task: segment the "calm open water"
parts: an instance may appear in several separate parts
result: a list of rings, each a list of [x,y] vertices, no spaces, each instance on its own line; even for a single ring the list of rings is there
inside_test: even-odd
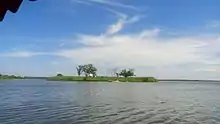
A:
[[[220,123],[220,83],[206,82],[162,82],[153,84],[149,83],[99,83],[81,83],[59,82],[50,82],[42,80],[19,80],[15,81],[0,81],[0,124],[197,124],[211,124]]]

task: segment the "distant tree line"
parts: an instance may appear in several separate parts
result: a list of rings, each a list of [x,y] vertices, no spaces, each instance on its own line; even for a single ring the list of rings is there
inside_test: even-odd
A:
[[[83,65],[80,65],[76,66],[76,71],[78,76],[65,76],[62,74],[60,73],[56,75],[58,76],[53,77],[49,77],[48,80],[57,81],[89,81],[102,82],[106,82],[106,81],[110,82],[114,81],[115,82],[155,82],[159,81],[155,78],[153,77],[133,77],[137,75],[135,75],[135,70],[131,68],[123,69],[112,69],[111,74],[111,76],[97,76],[97,73],[98,69],[92,64],[87,64]]]
[[[20,79],[24,77],[12,75],[8,75],[0,74],[0,79]]]
[[[134,69],[125,69],[121,70],[118,74],[120,76],[122,76],[126,78],[129,77],[135,76],[134,71]]]
[[[97,75],[97,73],[98,69],[92,64],[87,64],[83,65],[78,65],[76,68],[77,75],[80,76],[84,75],[86,77],[96,77]],[[115,73],[113,74],[117,77],[121,76],[126,78],[129,77],[135,76],[134,69],[123,69],[121,70],[113,72]],[[61,74],[58,74],[56,75],[60,77],[64,75]]]

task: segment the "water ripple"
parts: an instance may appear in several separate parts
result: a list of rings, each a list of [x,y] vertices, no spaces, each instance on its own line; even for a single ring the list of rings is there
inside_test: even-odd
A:
[[[164,84],[116,84],[88,84],[54,83],[42,81],[42,82],[37,81],[32,83],[28,82],[1,83],[0,92],[0,124],[78,124],[198,124],[202,123],[207,124],[216,124],[220,122],[220,98],[218,94],[220,93],[220,85],[204,84],[199,84],[195,85],[191,84],[179,84],[172,85],[168,83]]]

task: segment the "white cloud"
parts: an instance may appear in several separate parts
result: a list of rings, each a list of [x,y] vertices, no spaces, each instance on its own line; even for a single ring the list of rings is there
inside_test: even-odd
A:
[[[211,72],[217,72],[219,68],[218,69],[215,67],[207,67],[209,68],[204,68],[196,69],[196,71],[200,71]]]
[[[59,65],[60,63],[61,62],[53,61],[50,63],[53,65]]]
[[[61,47],[65,46],[65,43],[61,43],[60,42],[59,47]]]
[[[220,21],[214,20],[213,21],[209,21],[206,27],[209,28],[215,28],[220,27]]]
[[[4,53],[0,54],[0,56],[5,57],[29,57],[37,55],[38,54],[34,52],[22,51],[17,51],[19,52]]]
[[[129,18],[127,16],[123,16],[119,18],[117,22],[109,26],[109,27],[106,32],[107,35],[111,35],[117,33],[123,29],[126,24],[129,24],[134,23],[140,20],[140,16],[136,16]]]
[[[151,31],[145,31],[138,34],[130,35],[123,35],[105,36],[99,37],[101,36],[93,36],[91,39],[91,36],[85,37],[85,36],[81,39],[77,39],[89,43],[94,43],[94,41],[100,41],[102,45],[99,47],[84,47],[80,49],[68,50],[60,51],[59,55],[69,58],[75,59],[80,57],[82,61],[88,61],[112,63],[116,66],[121,66],[125,65],[130,66],[130,65],[139,66],[160,66],[176,64],[180,64],[184,63],[197,61],[201,60],[201,56],[197,55],[197,51],[201,45],[196,40],[192,39],[176,38],[178,39],[171,39],[164,41],[159,40],[155,35],[154,32],[158,32],[158,28]],[[82,56],[86,56],[89,52],[89,56],[83,58]]]
[[[94,63],[99,69],[99,73],[106,74],[106,71],[116,68],[134,68],[138,76],[155,76],[161,78],[179,78],[202,79],[220,79],[220,59],[218,59],[220,54],[220,36],[179,36],[162,38],[160,28],[148,29],[138,32],[127,34],[119,34],[118,32],[122,31],[126,25],[132,24],[140,20],[142,16],[137,15],[135,16],[128,16],[128,14],[121,13],[110,9],[105,9],[117,16],[117,21],[107,27],[106,31],[105,31],[99,35],[81,34],[72,39],[66,38],[70,41],[63,41],[60,45],[60,49],[54,52],[26,51],[20,51],[5,53],[1,53],[0,57],[29,57],[46,55],[62,57],[65,58],[61,63],[58,59],[49,63],[53,65],[63,65],[61,66],[56,66],[56,71],[60,70],[64,73],[72,71],[70,67],[74,68],[78,64]],[[73,41],[79,43],[83,46],[77,48],[73,48],[65,49],[65,43]],[[87,0],[89,1],[94,1],[107,4],[106,1],[94,0]],[[209,27],[217,27],[219,23],[215,23]]]
[[[138,8],[134,6],[121,3],[107,0],[71,0],[71,2],[75,2],[83,4],[91,5],[92,3],[105,5],[109,6],[122,8],[136,10],[134,11],[139,11],[139,9]]]
[[[155,37],[159,35],[160,31],[160,29],[158,28],[156,28],[152,30],[146,30],[142,32],[139,34],[139,38],[144,38],[151,37]]]
[[[220,53],[220,51],[217,47],[219,43],[216,37],[211,38],[197,37],[181,37],[161,39],[160,35],[160,29],[154,29],[152,30],[148,30],[133,34],[127,35],[115,35],[107,36],[109,35],[97,36],[93,35],[93,36],[86,35],[76,40],[86,43],[90,43],[94,46],[88,45],[82,48],[74,49],[62,50],[58,52],[58,55],[68,58],[72,60],[77,63],[93,63],[100,67],[102,71],[108,68],[124,67],[128,67],[135,68],[139,76],[140,75],[149,75],[163,77],[180,77],[184,75],[189,77],[194,78],[201,76],[205,76],[202,78],[206,78],[208,77],[200,74],[205,70],[213,73],[215,68],[220,61],[217,59],[216,54]],[[219,72],[217,69],[215,73]],[[210,65],[212,67],[210,70]]]
[[[107,35],[111,35],[117,33],[123,29],[126,24],[129,24],[137,22],[141,19],[142,16],[137,15],[132,17],[127,17],[129,16],[125,14],[117,11],[114,9],[110,9],[109,7],[105,7],[101,9],[103,9],[106,10],[111,13],[117,16],[117,22],[116,22],[108,27],[107,31],[104,33]],[[123,3],[113,2],[115,1],[101,0],[71,0],[71,2],[73,2],[89,5],[93,5],[91,4],[97,3],[101,4],[108,5],[115,7],[120,7],[124,8],[137,10],[137,8],[133,6],[124,4]]]
[[[25,51],[15,51],[15,52],[1,53],[0,52],[0,57],[25,57],[23,58],[28,57],[38,56],[45,55],[54,55],[54,53],[43,52],[39,52]]]
[[[120,35],[122,34],[106,35],[81,35],[72,40],[79,42],[85,46],[78,48],[67,49],[61,48],[63,49],[52,53],[38,52],[21,52],[5,53],[4,56],[17,57],[28,57],[40,55],[50,55],[62,57],[66,58],[65,61],[73,61],[71,62],[65,62],[70,64],[65,66],[73,67],[78,64],[94,63],[99,69],[99,74],[106,74],[108,69],[109,70],[116,68],[125,68],[123,67],[135,68],[136,72],[138,76],[156,76],[160,78],[179,78],[202,79],[220,79],[220,69],[219,65],[220,61],[218,58],[220,51],[218,47],[220,44],[218,37],[206,37],[198,36],[190,37],[182,36],[176,37],[162,38],[160,35],[160,28],[149,30],[145,30],[137,33]],[[56,67],[56,71],[62,70],[62,72],[69,72],[68,67],[65,71],[62,66],[58,66],[60,67]],[[53,62],[52,62],[52,64],[58,64]]]
[[[105,35],[111,35],[117,33],[123,29],[126,24],[131,24],[139,21],[143,16],[138,15],[131,17],[130,17],[126,14],[119,12],[114,9],[112,9],[108,7],[102,7],[102,9],[106,10],[111,13],[115,15],[116,15],[117,19],[117,21],[108,27],[107,32],[106,30]],[[113,2],[115,1],[101,0],[71,0],[71,2],[74,2],[84,4],[91,5],[93,3],[97,3],[101,4],[108,5],[115,7],[120,7],[124,8],[137,10],[137,8],[133,6],[124,4],[123,3]]]
[[[105,40],[103,36],[102,35],[100,36],[86,35],[78,35],[76,41],[77,41],[82,44],[88,46],[103,46],[104,44],[104,40]],[[89,39],[91,40],[86,40]]]
[[[118,32],[124,27],[125,21],[123,19],[119,19],[118,22],[117,22],[114,24],[109,26],[109,29],[107,30],[107,34],[114,34]]]
[[[92,5],[93,4],[89,2],[84,0],[85,1],[81,0],[71,0],[71,3],[77,2],[76,3],[88,5]]]

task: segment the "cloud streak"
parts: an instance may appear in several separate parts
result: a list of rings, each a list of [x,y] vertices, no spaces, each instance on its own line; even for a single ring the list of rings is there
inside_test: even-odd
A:
[[[119,12],[114,9],[110,9],[109,7],[100,7],[103,9],[113,14],[117,17],[117,21],[109,26],[105,33],[105,35],[112,35],[117,33],[121,31],[125,26],[125,25],[134,23],[139,21],[143,16],[137,15],[133,16],[129,16],[126,14]],[[71,2],[75,2],[77,3],[89,5],[100,4],[107,5],[115,7],[125,8],[129,9],[138,10],[136,7],[129,5],[128,5],[121,3],[111,1],[111,2],[107,0],[71,0]]]
[[[139,11],[139,9],[138,8],[134,6],[121,3],[107,0],[71,0],[71,2],[76,2],[77,3],[89,5],[94,4],[99,4],[108,6],[113,7],[121,8],[135,10],[135,11]]]
[[[56,55],[56,54],[48,52],[41,52],[27,51],[14,51],[16,52],[12,52],[2,53],[1,52],[0,57],[20,57],[18,58],[22,57],[20,58],[25,58],[37,56],[49,56]]]
[[[75,3],[87,5],[91,5],[93,4],[87,1],[79,0],[71,0],[71,3]]]
[[[109,27],[106,32],[107,35],[110,35],[115,34],[122,30],[125,26],[127,24],[131,24],[139,21],[140,20],[140,16],[136,16],[129,18],[127,16],[123,16],[119,18],[117,22],[109,26]]]

